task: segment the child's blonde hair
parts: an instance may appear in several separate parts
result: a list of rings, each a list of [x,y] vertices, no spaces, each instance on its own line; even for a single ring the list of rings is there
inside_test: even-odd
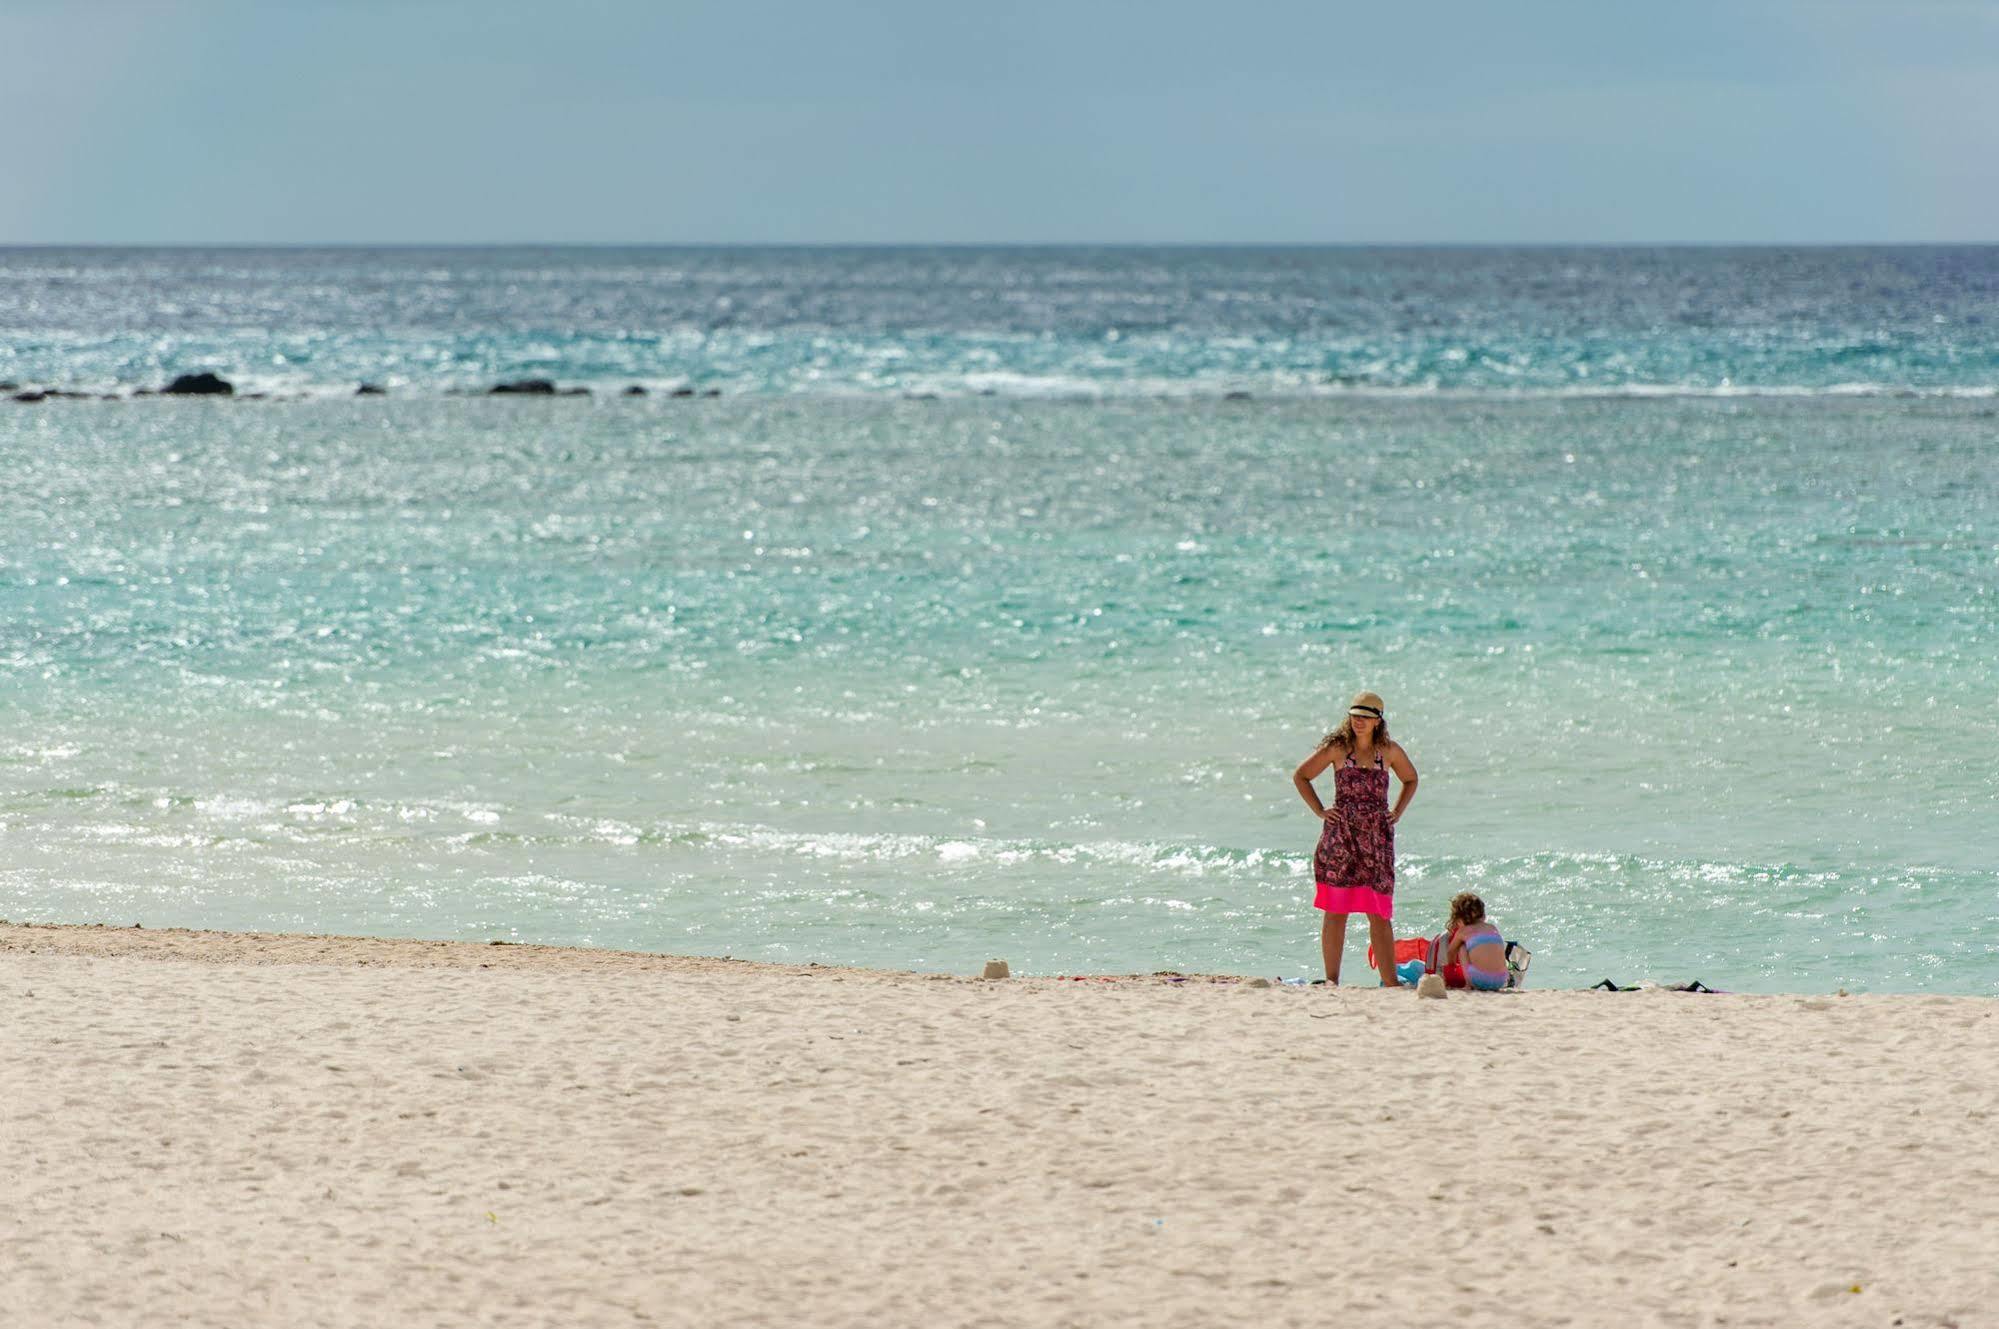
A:
[[[1486,914],[1484,903],[1478,895],[1470,892],[1462,892],[1453,898],[1450,905],[1450,920],[1452,924],[1474,924],[1485,920]]]

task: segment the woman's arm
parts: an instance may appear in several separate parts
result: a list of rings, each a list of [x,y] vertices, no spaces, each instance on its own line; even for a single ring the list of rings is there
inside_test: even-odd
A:
[[[1413,763],[1398,742],[1390,745],[1386,763],[1400,780],[1400,789],[1396,804],[1390,815],[1391,824],[1398,822],[1415,795],[1419,778]]]
[[[1332,745],[1326,745],[1316,751],[1294,770],[1294,785],[1314,815],[1322,819],[1328,814],[1314,788],[1311,782],[1324,771],[1336,758],[1336,748]]]

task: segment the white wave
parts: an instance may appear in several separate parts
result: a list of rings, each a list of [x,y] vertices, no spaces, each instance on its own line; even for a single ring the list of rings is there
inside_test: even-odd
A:
[[[1545,385],[1450,385],[1433,382],[1326,382],[1313,375],[1289,371],[1216,377],[1137,373],[1108,375],[1010,370],[976,370],[878,376],[867,373],[802,381],[780,376],[762,382],[733,377],[722,390],[731,398],[854,401],[918,398],[1080,402],[1215,401],[1243,398],[1263,402],[1353,399],[1479,401],[1799,398],[1803,399],[1882,398],[1985,400],[1999,399],[1999,384],[1922,385],[1859,381],[1824,384],[1707,384],[1635,382]],[[267,373],[227,374],[237,399],[261,397],[273,402],[328,402],[354,399],[359,380],[320,381]],[[691,385],[687,379],[635,375],[588,379],[556,375],[559,386],[590,388],[590,396],[572,401],[621,401],[624,388],[635,383],[649,389],[642,403]],[[388,401],[485,397],[490,381],[439,380],[416,382],[391,375],[367,379],[388,388]],[[136,385],[99,377],[60,382],[26,381],[26,385],[129,399]]]
[[[725,847],[812,858],[872,863],[928,858],[945,868],[1011,867],[1034,864],[1167,871],[1187,876],[1220,875],[1261,877],[1304,870],[1307,854],[1198,844],[1123,840],[1053,842],[1016,839],[977,839],[916,834],[782,831],[770,828],[709,823],[689,829],[702,840]]]
[[[1984,400],[1999,397],[1999,385],[1924,386],[1866,383],[1846,383],[1830,385],[1706,385],[1633,383],[1618,385],[1587,385],[1496,387],[1467,386],[1322,384],[1296,395],[1304,397],[1331,398],[1414,398],[1475,401],[1556,400],[1820,398],[1869,397]]]

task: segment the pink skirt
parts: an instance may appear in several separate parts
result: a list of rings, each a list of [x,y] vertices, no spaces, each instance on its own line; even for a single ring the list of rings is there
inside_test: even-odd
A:
[[[1323,882],[1317,882],[1314,903],[1317,909],[1331,913],[1361,913],[1392,920],[1394,898],[1392,892],[1381,892],[1358,886],[1335,887]]]

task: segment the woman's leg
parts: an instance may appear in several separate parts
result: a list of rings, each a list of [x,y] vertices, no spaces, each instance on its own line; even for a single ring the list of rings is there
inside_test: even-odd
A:
[[[1325,912],[1322,929],[1322,951],[1326,977],[1329,983],[1338,983],[1348,915],[1344,913],[1329,912]]]
[[[1394,955],[1395,946],[1392,925],[1389,919],[1369,913],[1368,918],[1371,940],[1383,986],[1393,987],[1401,985],[1396,973]]]

